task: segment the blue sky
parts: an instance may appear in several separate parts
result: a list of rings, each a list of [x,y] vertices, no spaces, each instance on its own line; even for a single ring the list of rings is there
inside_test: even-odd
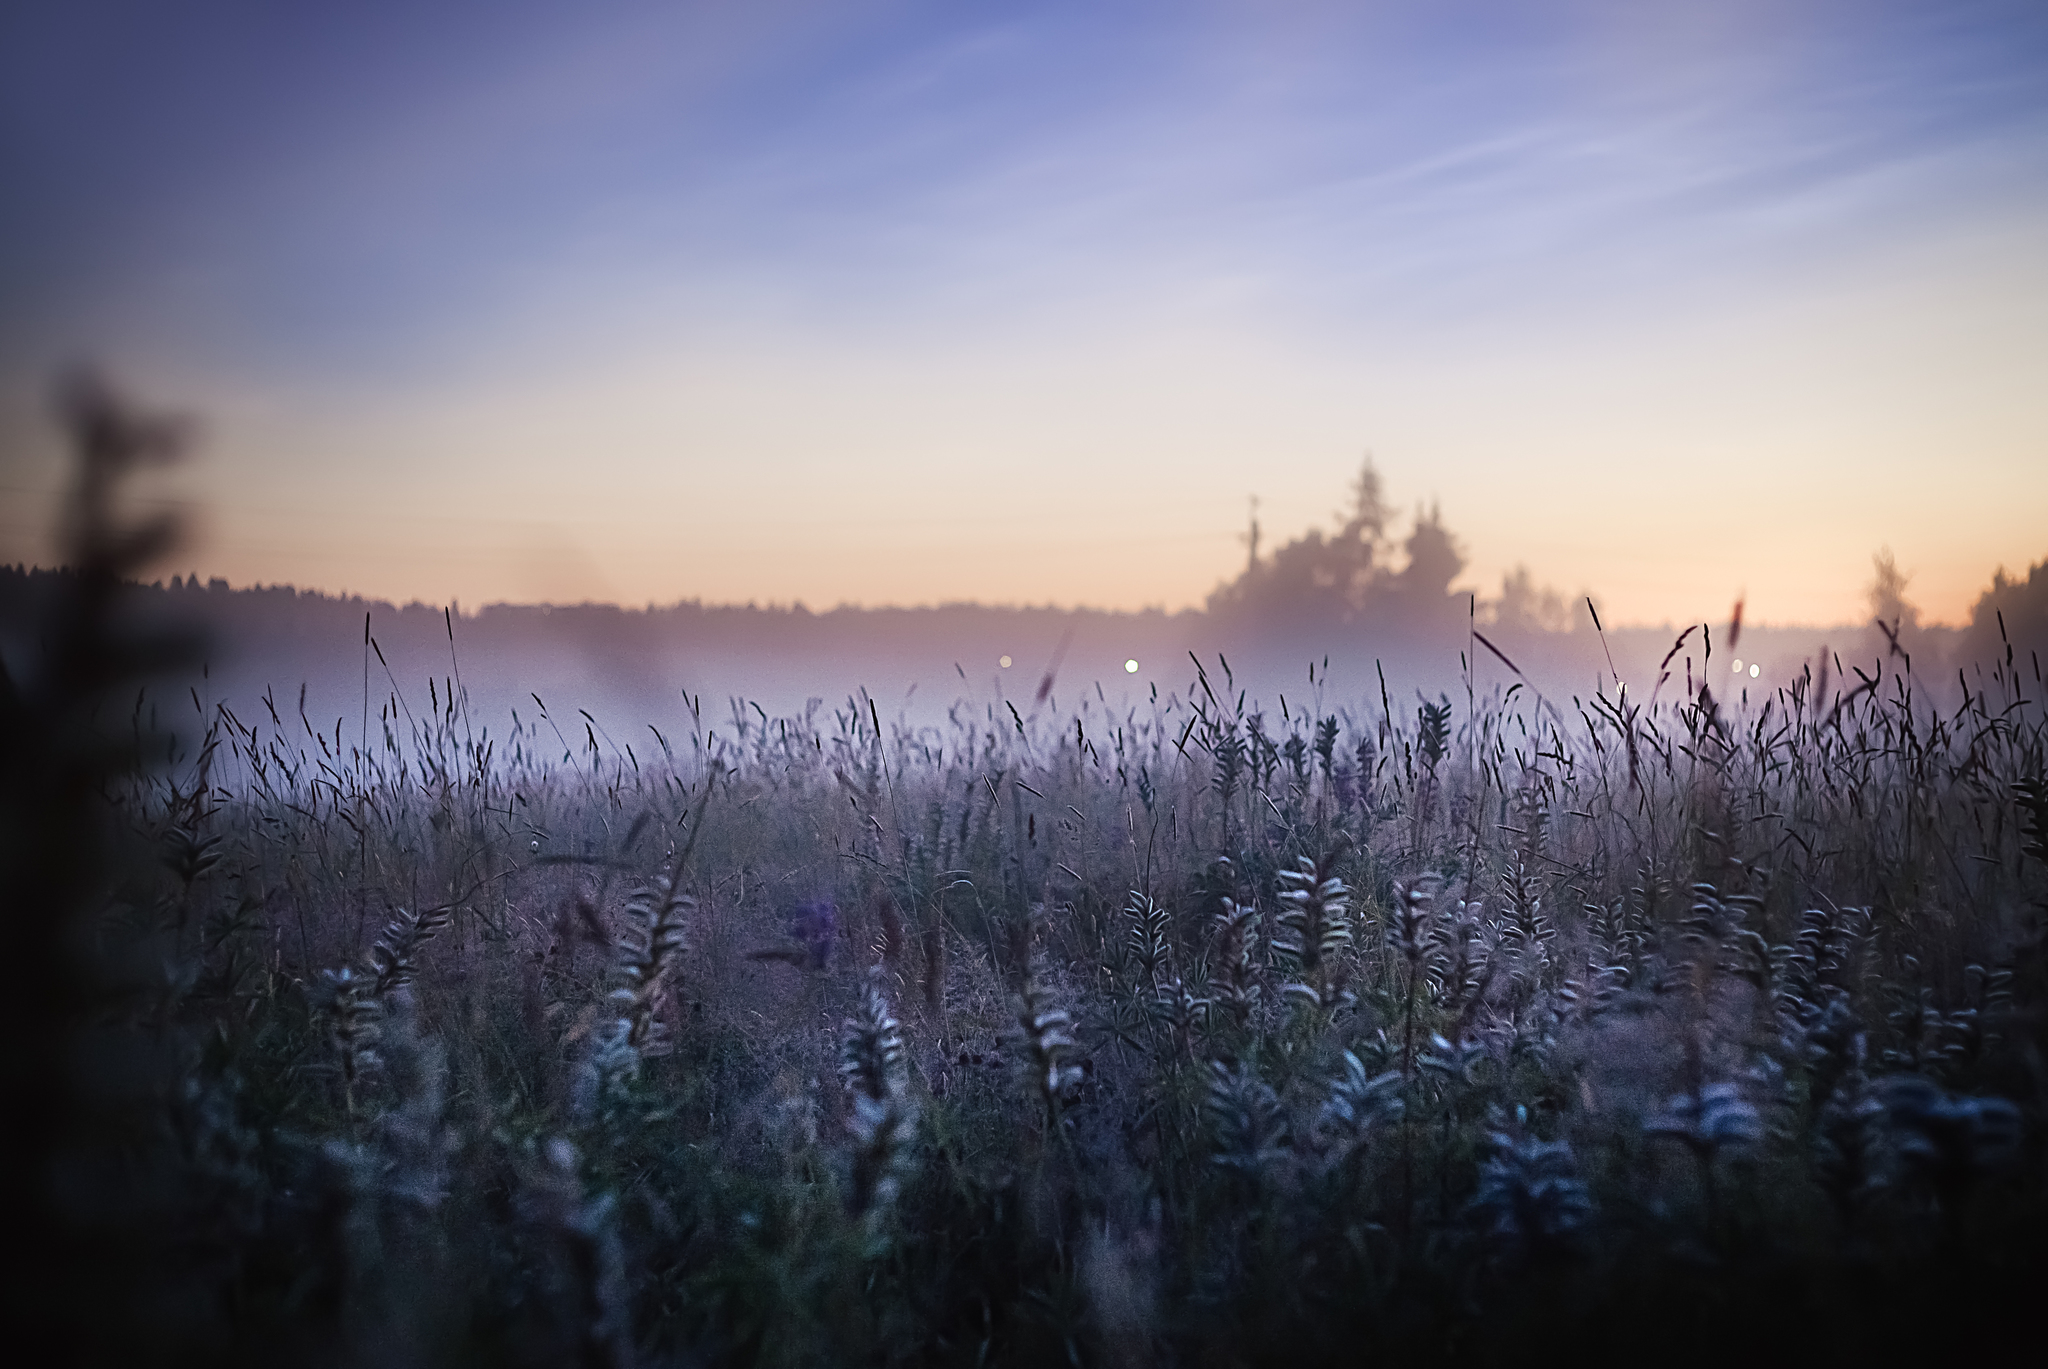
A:
[[[0,414],[9,446],[3,555],[37,557],[33,526],[56,477],[40,400],[53,366],[95,356],[142,392],[201,412],[208,441],[178,490],[206,510],[188,560],[204,572],[415,597],[1193,603],[1238,563],[1246,496],[1258,494],[1269,539],[1324,520],[1369,449],[1398,501],[1440,500],[1483,592],[1514,562],[1644,621],[1723,611],[1737,592],[1777,621],[1853,616],[1871,550],[1890,543],[1933,613],[1954,618],[1994,568],[2048,556],[2048,415],[2036,394],[2048,355],[2048,13],[2040,4],[648,4],[295,7],[18,4],[0,22],[0,149],[14,206],[0,216]]]

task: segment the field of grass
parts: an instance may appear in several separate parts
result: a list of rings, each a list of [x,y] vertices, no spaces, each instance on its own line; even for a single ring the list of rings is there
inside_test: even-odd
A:
[[[43,675],[8,690],[5,852],[22,973],[8,1003],[18,1248],[41,1256],[15,1293],[92,1360],[380,1364],[1213,1364],[1506,1361],[1568,1353],[1840,1359],[1969,1349],[2029,1314],[2041,1271],[2048,808],[2041,681],[1996,661],[1965,698],[1898,674],[1804,679],[1740,710],[1666,679],[1556,700],[1517,686],[1408,711],[1377,697],[1260,711],[1221,662],[1190,664],[1189,701],[1120,716],[960,707],[947,728],[897,727],[864,697],[785,719],[739,704],[681,736],[613,735],[580,714],[471,717],[456,673],[325,728],[277,697],[255,718],[134,692],[149,655],[111,608],[124,546],[84,556],[76,603],[46,629]]]

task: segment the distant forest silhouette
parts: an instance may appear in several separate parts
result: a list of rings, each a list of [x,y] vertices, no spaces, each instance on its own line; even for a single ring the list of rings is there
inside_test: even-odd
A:
[[[1737,695],[1753,677],[1727,674],[1735,655],[1759,664],[1758,687],[1777,688],[1827,655],[1836,679],[1908,670],[1931,690],[2011,654],[2016,675],[2034,679],[2048,650],[2048,560],[2016,579],[1999,570],[1961,629],[1922,624],[1906,576],[1887,551],[1876,556],[1864,622],[1820,629],[1749,626],[1731,652],[1729,623],[1702,624],[1673,652],[1673,627],[1596,628],[1587,601],[1539,584],[1525,567],[1509,572],[1493,596],[1456,587],[1468,558],[1437,507],[1419,509],[1403,537],[1369,460],[1334,523],[1262,552],[1254,523],[1244,569],[1209,595],[1203,610],[1127,612],[950,604],[915,609],[724,606],[687,601],[661,607],[496,605],[461,612],[275,587],[232,589],[222,580],[180,576],[136,589],[137,611],[197,627],[213,645],[208,666],[184,691],[249,707],[266,694],[326,717],[389,706],[459,672],[479,708],[580,710],[636,722],[735,706],[739,698],[792,713],[865,691],[886,707],[928,718],[955,699],[1008,700],[1032,708],[1086,696],[1114,709],[1186,689],[1197,657],[1256,699],[1304,699],[1312,691],[1411,710],[1413,697],[1506,687],[1516,679],[1560,698],[1612,687],[1615,674],[1641,694],[1714,680],[1718,695]],[[16,566],[0,569],[0,653],[16,671],[34,650],[21,634],[63,573]]]
[[[1469,563],[1436,504],[1419,511],[1408,535],[1397,544],[1390,532],[1396,515],[1385,499],[1380,476],[1368,458],[1352,486],[1351,505],[1334,531],[1312,529],[1261,558],[1255,521],[1246,570],[1208,596],[1207,613],[1230,636],[1269,645],[1310,645],[1336,634],[1371,634],[1403,643],[1430,641],[1464,624],[1471,610],[1467,594],[1452,587]],[[1485,601],[1486,623],[1519,633],[1568,631],[1572,619],[1561,593],[1537,586],[1525,567],[1507,576],[1500,597]]]

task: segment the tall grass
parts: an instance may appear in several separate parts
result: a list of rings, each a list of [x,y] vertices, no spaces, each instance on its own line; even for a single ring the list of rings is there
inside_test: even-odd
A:
[[[1832,661],[1749,707],[1709,693],[1542,700],[1519,682],[1408,712],[1332,699],[1262,713],[1220,662],[1147,711],[1022,714],[961,702],[946,727],[891,726],[865,696],[781,718],[740,703],[676,736],[620,733],[541,703],[496,725],[470,716],[455,672],[332,723],[270,696],[256,716],[146,695],[64,745],[133,751],[59,811],[155,854],[107,885],[73,881],[92,966],[145,967],[66,991],[63,1039],[23,1037],[55,1058],[119,1060],[133,1081],[118,1110],[39,1095],[81,1122],[44,1145],[58,1170],[112,1150],[119,1204],[72,1182],[49,1210],[66,1231],[146,1233],[76,1336],[95,1357],[403,1363],[1294,1363],[1396,1353],[1440,1360],[1735,1348],[1844,1356],[1924,1333],[1966,1342],[2017,1314],[2034,1285],[2043,1215],[2043,691],[2005,666],[1941,699],[1909,674],[1850,678]]]
[[[1911,1310],[1935,1318],[1958,1280],[2011,1275],[2040,1216],[2038,925],[2047,878],[2028,846],[2044,737],[2039,695],[2006,678],[1937,712],[1905,676],[1820,695],[1804,679],[1751,710],[1600,695],[1559,706],[1510,688],[1468,709],[1264,717],[1195,681],[1192,705],[1050,718],[957,709],[949,729],[886,728],[868,700],[782,719],[747,709],[642,746],[538,710],[495,733],[464,718],[460,688],[436,680],[417,709],[389,691],[370,748],[270,702],[253,721],[222,705],[184,720],[193,742],[114,790],[114,811],[164,852],[153,892],[102,923],[106,945],[150,943],[170,957],[143,1027],[188,1057],[183,1092],[159,1119],[181,1183],[232,1196],[180,1218],[216,1273],[200,1329],[234,1346],[617,1361],[685,1354],[758,1362],[1262,1359],[1266,1353],[1492,1345],[1522,1322],[1605,1314],[1610,1334],[1669,1316],[1705,1335],[1702,1299],[1847,1337]]]

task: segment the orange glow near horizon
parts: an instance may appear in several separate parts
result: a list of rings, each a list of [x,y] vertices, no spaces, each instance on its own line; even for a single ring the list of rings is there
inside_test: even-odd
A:
[[[2026,362],[2048,355],[2048,332],[1986,282],[1976,296],[1827,299],[1655,332],[1558,331],[1545,347],[1511,336],[1487,349],[1318,351],[1241,337],[1166,338],[1080,353],[1043,342],[973,353],[928,346],[850,356],[799,343],[740,352],[627,355],[585,372],[487,381],[365,405],[324,396],[222,394],[196,406],[204,425],[193,463],[158,482],[192,504],[195,538],[169,570],[422,602],[736,602],[881,605],[974,601],[1128,609],[1192,607],[1244,565],[1247,496],[1257,494],[1264,548],[1331,524],[1367,447],[1397,510],[1435,502],[1470,558],[1460,586],[1490,598],[1517,564],[1569,597],[1590,593],[1616,623],[1710,620],[1745,593],[1758,623],[1860,622],[1873,552],[1889,545],[1927,622],[1962,622],[1996,568],[2018,573],[2048,553],[2048,414],[2027,399]],[[32,499],[16,499],[4,528],[6,560],[47,560]],[[58,460],[46,429],[16,488],[55,488]],[[1879,326],[1888,312],[1916,320],[1915,345]],[[14,405],[17,432],[41,420],[27,394]],[[205,395],[168,375],[144,393]]]

